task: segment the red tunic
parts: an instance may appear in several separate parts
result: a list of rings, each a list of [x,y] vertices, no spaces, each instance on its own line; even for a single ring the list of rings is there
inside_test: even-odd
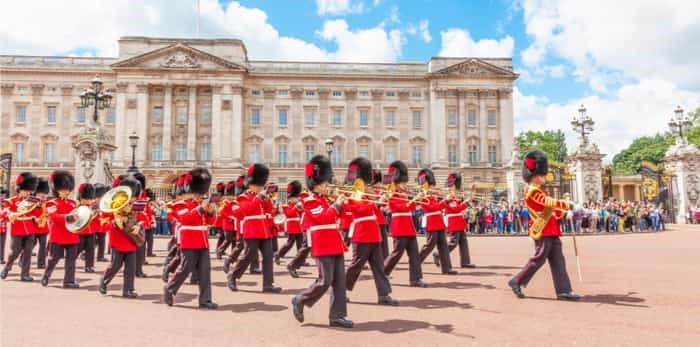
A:
[[[352,214],[352,221],[350,225],[349,234],[353,243],[377,243],[381,242],[381,235],[379,230],[379,226],[377,222],[376,211],[376,206],[373,202],[348,200],[345,205]]]
[[[69,199],[63,199],[57,198],[47,202],[47,210],[49,218],[49,242],[62,245],[67,245],[78,244],[80,241],[79,235],[69,232],[66,227],[66,216],[71,213],[71,211],[77,207],[76,201]]]
[[[302,234],[301,223],[300,225],[301,219],[301,214],[295,205],[285,204],[282,208],[286,218],[284,225],[285,232],[290,235],[295,234]]]
[[[447,232],[464,232],[466,229],[466,225],[464,217],[464,212],[467,208],[463,201],[455,199],[450,199],[446,202],[445,213],[445,217],[447,221]]]
[[[391,219],[390,232],[392,237],[412,236],[416,236],[416,232],[412,213],[416,208],[415,202],[408,203],[406,200],[406,195],[399,193],[394,193],[389,200],[389,208],[391,212]]]
[[[4,206],[0,206],[0,234],[3,234],[7,232],[7,221],[6,210]]]
[[[275,208],[273,204],[270,200],[263,200],[263,209],[265,213],[266,218],[265,220],[265,224],[268,229],[271,233],[273,238],[278,238],[278,231],[277,227],[274,223],[274,217],[276,214]]]
[[[339,229],[342,230],[348,230],[352,221],[352,212],[348,209],[347,204],[342,207],[340,216],[340,220]]]
[[[173,234],[177,241],[177,244],[180,244],[180,230],[179,230],[181,222],[180,221],[180,215],[187,213],[188,204],[183,200],[179,200],[171,203],[168,209],[167,217],[169,222],[175,225],[174,229]]]
[[[220,219],[221,223],[221,228],[226,232],[233,232],[237,229],[233,214],[233,207],[238,203],[234,200],[225,200],[223,203],[223,208],[219,212],[217,219],[217,223]]]
[[[557,220],[559,215],[564,211],[570,208],[570,205],[567,201],[548,198],[546,192],[538,187],[534,186],[530,186],[526,195],[525,200],[526,205],[530,213],[529,224],[531,227],[534,221],[534,220],[547,206],[555,209],[554,212],[547,222],[542,232],[542,237],[559,237],[561,234]]]
[[[137,247],[126,235],[124,231],[118,228],[111,217],[111,221],[102,227],[109,233],[109,243],[110,247],[120,252],[132,252],[136,251]]]
[[[186,207],[179,211],[179,220],[181,224],[179,228],[180,234],[180,249],[209,249],[208,236],[208,228],[215,220],[215,216],[208,216],[207,213],[200,213],[200,203],[193,199],[185,201]]]
[[[334,207],[330,206],[326,198],[316,194],[302,194],[302,202],[304,210],[304,219],[310,235],[307,239],[311,248],[312,256],[316,257],[334,255],[342,255],[347,249],[342,237],[337,227],[338,216],[338,212]]]
[[[442,213],[446,206],[445,201],[438,201],[435,197],[431,196],[427,198],[425,198],[421,201],[421,205],[424,212],[424,217],[426,220],[425,224],[425,228],[427,232],[443,231],[445,228]]]
[[[380,206],[376,206],[376,210],[377,222],[380,225],[386,225],[387,223],[384,213],[384,212]],[[377,195],[381,195],[382,191],[377,189],[375,190],[374,190],[373,194]]]
[[[270,229],[268,225],[264,202],[262,199],[258,198],[254,192],[249,191],[243,194],[238,197],[241,218],[240,223],[240,228],[243,235],[244,239],[269,239],[273,237]]]
[[[35,234],[38,228],[37,223],[42,213],[41,206],[37,206],[29,212],[16,218],[14,222],[9,224],[11,236],[27,236]],[[4,200],[3,207],[6,209],[8,214],[17,212],[18,205],[25,199],[17,196]]]

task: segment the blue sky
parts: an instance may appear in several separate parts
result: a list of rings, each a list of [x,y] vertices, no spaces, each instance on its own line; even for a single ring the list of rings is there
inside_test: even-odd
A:
[[[636,137],[666,131],[668,118],[678,104],[690,111],[700,106],[700,59],[693,58],[700,56],[700,1],[682,0],[661,2],[656,0],[447,0],[284,0],[201,0],[201,37],[239,38],[246,44],[250,59],[380,62],[427,61],[430,57],[441,55],[472,57],[511,56],[520,78],[515,82],[513,97],[516,132],[528,130],[564,129],[570,149],[578,142],[568,123],[582,103],[597,123],[592,138],[608,156],[607,161]],[[0,54],[103,56],[118,56],[117,38],[127,35],[171,37],[196,37],[196,0],[117,0],[106,2],[90,0],[53,1],[24,0],[5,2],[0,13]]]

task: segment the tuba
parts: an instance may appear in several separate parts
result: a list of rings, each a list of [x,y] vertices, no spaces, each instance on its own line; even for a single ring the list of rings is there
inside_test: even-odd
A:
[[[79,233],[85,229],[89,225],[92,220],[94,216],[93,212],[91,208],[87,206],[79,206],[71,211],[69,215],[73,216],[73,222],[66,223],[66,229],[70,232],[75,234]]]
[[[127,186],[118,186],[108,191],[101,199],[99,205],[100,211],[113,214],[115,224],[119,229],[123,231],[128,239],[137,246],[143,245],[145,241],[145,234],[143,228],[137,228],[138,230],[134,232],[134,226],[137,226],[137,222],[132,212],[144,209],[147,202],[143,202],[133,207],[130,201],[133,195],[132,190]]]

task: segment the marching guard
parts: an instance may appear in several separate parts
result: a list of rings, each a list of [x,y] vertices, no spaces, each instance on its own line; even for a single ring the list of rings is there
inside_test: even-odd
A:
[[[245,246],[242,229],[241,228],[240,223],[243,217],[237,200],[239,196],[247,191],[246,176],[242,175],[237,178],[235,184],[234,193],[236,201],[236,204],[232,205],[228,211],[229,217],[232,222],[234,229],[233,239],[236,240],[230,255],[224,258],[223,269],[225,273],[228,273],[230,269],[230,265],[236,261],[242,252]]]
[[[280,206],[280,208],[285,217],[284,224],[284,230],[287,237],[287,241],[278,251],[275,255],[275,262],[278,266],[280,263],[280,259],[285,256],[288,251],[295,245],[296,245],[297,254],[302,247],[303,239],[303,235],[300,222],[303,209],[299,199],[302,192],[302,187],[301,182],[295,180],[289,183],[287,187],[287,203]]]
[[[235,192],[235,181],[230,181],[225,184],[222,194],[224,199],[221,204],[217,218],[217,223],[221,220],[221,225],[222,233],[224,237],[222,242],[219,246],[217,243],[217,258],[220,260],[230,246],[233,251],[236,245],[235,220],[233,214],[234,208],[237,204]]]
[[[38,185],[38,177],[29,172],[23,172],[17,178],[15,182],[17,193],[15,197],[3,201],[3,205],[6,210],[10,224],[11,244],[11,252],[5,265],[0,274],[0,279],[5,279],[12,268],[14,261],[20,257],[20,265],[21,269],[20,280],[27,282],[34,281],[30,274],[31,258],[32,250],[34,246],[34,236],[37,230],[37,224],[38,220],[42,214],[41,204],[40,200],[32,196]]]
[[[445,226],[443,218],[443,211],[446,206],[445,202],[437,199],[431,192],[436,186],[436,181],[432,170],[428,169],[422,169],[418,175],[418,180],[419,186],[428,186],[428,194],[420,200],[420,206],[424,212],[424,222],[427,235],[427,240],[420,252],[421,264],[428,257],[436,246],[439,254],[442,273],[450,275],[457,275],[456,271],[452,269],[445,233]]]
[[[348,234],[351,239],[353,248],[353,259],[346,272],[346,285],[348,290],[353,290],[365,263],[369,262],[374,279],[379,304],[395,306],[400,304],[390,296],[391,286],[384,270],[384,259],[381,248],[382,239],[377,217],[378,206],[372,201],[351,198],[344,204],[351,213],[353,218]],[[350,181],[360,180],[366,183],[372,182],[373,171],[372,170],[370,160],[360,157],[350,162],[348,170],[348,177]]]
[[[42,214],[38,221],[34,241],[34,245],[38,245],[37,256],[37,269],[43,269],[46,267],[47,249],[47,240],[49,231],[48,224],[48,217],[46,209],[46,204],[49,199],[50,188],[48,180],[43,177],[39,177],[37,187],[34,193],[35,197],[41,200],[42,206]]]
[[[96,262],[108,262],[105,257],[106,239],[109,226],[108,224],[111,220],[112,215],[98,210],[98,216],[95,218],[97,221],[94,234],[95,235],[96,257]],[[109,186],[99,183],[94,183],[95,193],[95,200],[98,204],[100,200],[110,188]]]
[[[389,226],[386,219],[384,212],[386,205],[386,201],[382,201],[383,204],[379,205],[377,209],[375,210],[377,218],[377,222],[379,226],[382,240],[381,243],[381,250],[384,261],[389,256]],[[382,182],[383,184],[383,176],[380,169],[373,169],[372,179],[371,186],[373,190],[373,195],[383,195]]]
[[[388,171],[397,190],[389,197],[389,208],[391,212],[391,222],[390,231],[394,241],[394,249],[384,264],[384,271],[388,277],[403,255],[404,251],[407,253],[409,260],[409,276],[410,286],[424,288],[428,285],[421,279],[423,278],[416,231],[413,221],[413,213],[416,209],[416,203],[414,199],[409,199],[407,194],[408,170],[407,166],[401,161],[396,161],[390,164]]]
[[[175,273],[164,288],[164,301],[169,306],[173,305],[174,297],[191,272],[197,271],[198,275],[199,293],[199,308],[215,309],[219,306],[212,302],[211,289],[211,273],[208,236],[208,225],[212,224],[216,216],[217,205],[207,200],[203,200],[203,196],[208,195],[212,177],[206,168],[195,168],[185,176],[184,181],[185,189],[193,195],[193,199],[186,201],[187,207],[178,211],[180,225],[179,229],[180,235],[180,246],[182,254],[182,260]]]
[[[92,218],[90,224],[79,232],[80,241],[78,250],[78,254],[84,252],[84,258],[85,266],[84,271],[87,273],[94,273],[95,241],[95,236],[94,236],[97,226],[95,223],[99,223],[99,218]],[[85,206],[93,210],[93,213],[97,214],[96,208],[94,207],[95,189],[93,185],[89,183],[83,183],[78,186],[77,193],[78,206]]]
[[[311,307],[321,298],[328,289],[332,287],[330,299],[329,322],[330,326],[346,328],[353,328],[353,322],[347,319],[347,305],[344,260],[344,252],[348,249],[336,224],[345,200],[341,194],[331,206],[326,197],[329,182],[332,176],[332,170],[329,158],[319,155],[313,157],[305,167],[306,184],[310,192],[302,195],[305,222],[308,226],[308,234],[307,238],[312,254],[316,258],[318,270],[318,277],[310,287],[293,297],[292,302],[294,316],[300,322],[304,322],[303,306]]]
[[[80,238],[78,234],[70,232],[67,228],[67,223],[75,222],[75,216],[70,213],[77,207],[77,202],[69,198],[71,192],[74,190],[75,182],[73,175],[67,171],[59,170],[53,172],[49,178],[49,183],[55,198],[47,202],[47,210],[49,221],[49,258],[48,263],[41,280],[41,284],[45,287],[47,287],[52,273],[59,260],[65,257],[63,288],[75,289],[80,287],[75,280],[75,269],[78,247],[80,242]]]
[[[146,233],[146,239],[148,239],[148,232],[153,216],[150,206],[148,197],[145,190],[146,184],[146,178],[144,174],[140,172],[134,172],[131,176],[140,182],[140,192],[136,197],[137,201],[145,205],[145,208],[141,211],[135,213],[135,217],[141,222]],[[136,257],[136,277],[145,278],[147,277],[143,270],[143,265],[148,263],[146,261],[147,244],[148,242],[144,243],[144,244],[137,246]]]
[[[572,292],[570,280],[566,270],[565,259],[562,250],[562,244],[560,239],[561,233],[557,219],[568,210],[572,209],[572,203],[562,200],[558,200],[548,197],[546,193],[541,187],[545,182],[548,169],[548,161],[544,152],[537,150],[528,153],[524,158],[522,173],[524,181],[529,184],[525,199],[525,204],[531,216],[529,232],[535,243],[535,255],[531,257],[522,269],[508,283],[515,295],[519,298],[525,298],[521,287],[526,286],[540,267],[548,260],[552,277],[558,300],[570,300],[575,301],[580,299],[579,295]]]
[[[5,246],[8,226],[7,215],[8,210],[4,203],[0,203],[0,265],[5,263]],[[4,202],[4,200],[8,197],[9,193],[4,187],[0,187],[0,202]]]
[[[468,208],[463,199],[458,199],[455,195],[457,191],[461,191],[462,187],[462,178],[460,173],[452,173],[447,177],[446,186],[453,192],[446,198],[445,217],[447,225],[447,232],[452,235],[448,247],[448,253],[450,253],[459,246],[460,262],[460,268],[473,268],[476,266],[471,263],[466,232],[465,212]],[[433,258],[436,266],[440,267],[440,258],[438,253],[434,251]]]

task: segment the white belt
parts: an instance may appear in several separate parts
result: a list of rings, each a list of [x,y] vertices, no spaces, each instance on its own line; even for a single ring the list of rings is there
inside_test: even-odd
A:
[[[26,221],[31,220],[34,218],[32,217],[18,217],[14,219],[16,220],[14,221]]]
[[[439,215],[442,215],[442,211],[432,211],[434,212],[425,213],[422,218],[421,221],[421,226],[424,228],[428,227],[427,226],[427,217]]]
[[[372,216],[367,216],[354,219],[351,223],[349,229],[348,238],[352,238],[356,224],[361,222],[370,221],[376,221],[377,219],[376,215],[370,215]]]
[[[243,234],[244,232],[244,226],[246,221],[251,220],[263,220],[267,219],[267,215],[263,215],[265,214],[261,215],[257,215],[245,216],[241,222],[240,227],[240,233]]]
[[[308,247],[312,247],[312,232],[322,230],[326,230],[331,229],[338,230],[338,225],[336,224],[326,224],[322,225],[318,225],[310,226],[307,231],[308,233],[307,237],[307,241]],[[338,232],[340,236],[340,232],[338,231]],[[342,234],[341,236],[341,241],[342,239]]]
[[[209,227],[207,226],[181,226],[179,230],[182,231],[207,231]]]
[[[412,212],[398,212],[394,213],[391,213],[391,216],[392,218],[397,217],[413,217],[413,216]]]
[[[434,211],[432,212],[426,213],[425,212],[424,217],[435,216],[433,215],[438,215],[442,214],[442,211]]]

